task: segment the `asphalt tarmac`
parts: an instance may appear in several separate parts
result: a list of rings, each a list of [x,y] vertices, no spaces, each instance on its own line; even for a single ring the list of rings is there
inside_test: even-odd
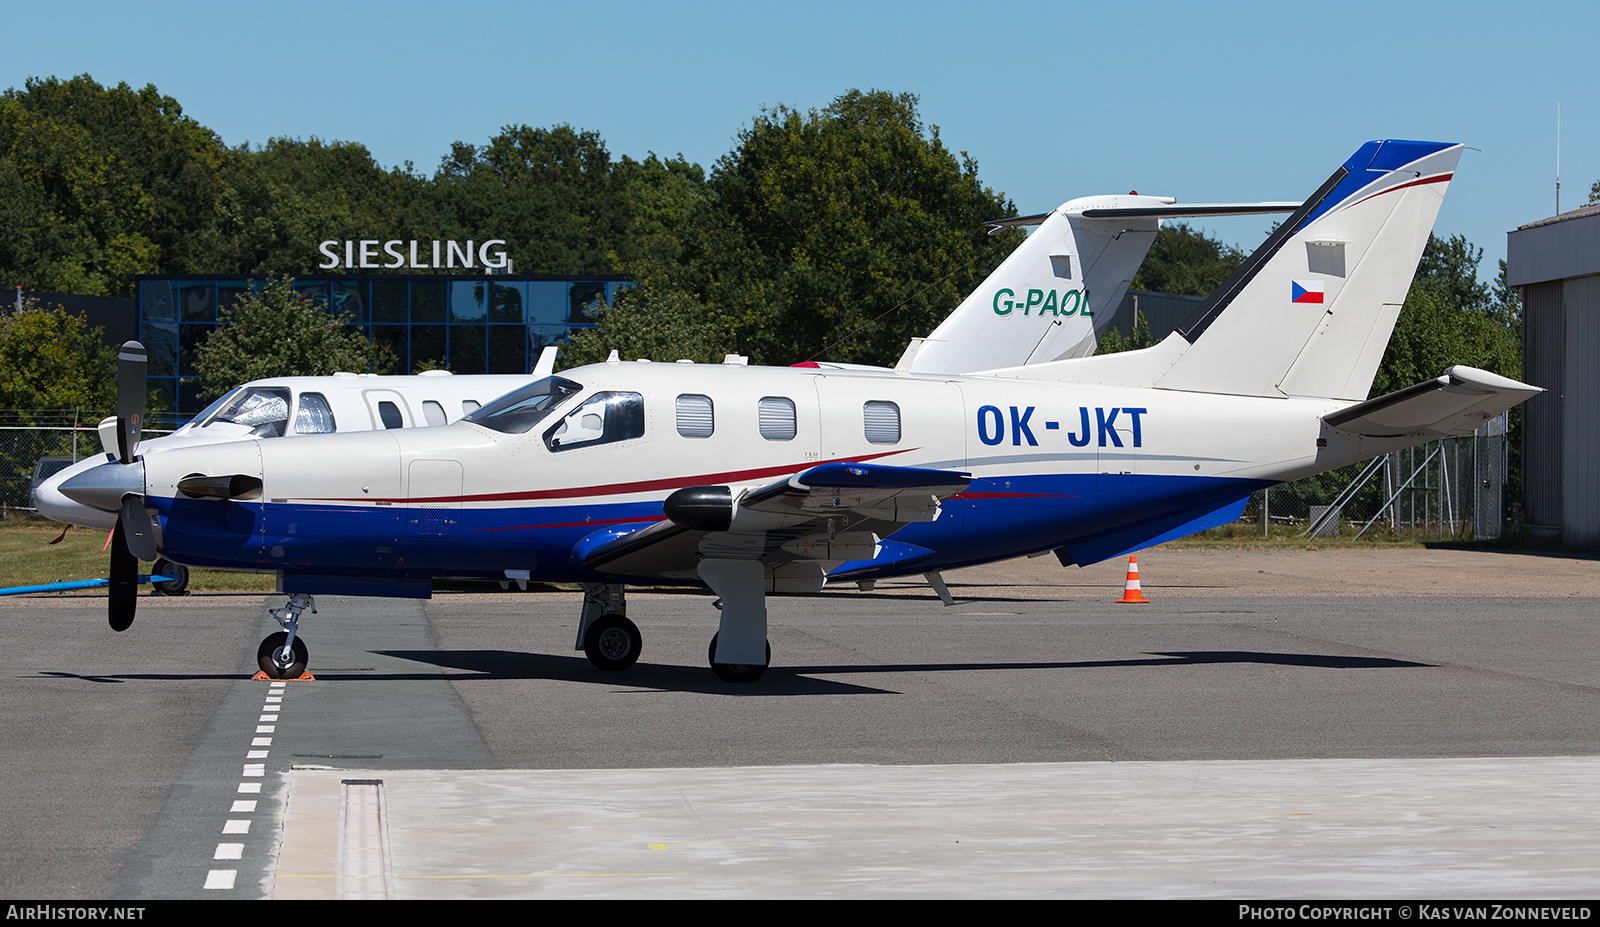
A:
[[[910,581],[770,601],[774,667],[757,684],[723,685],[704,664],[715,615],[707,595],[629,590],[629,610],[646,639],[642,662],[624,673],[598,673],[572,647],[579,597],[565,592],[442,593],[430,601],[324,598],[302,624],[316,681],[250,682],[257,641],[272,629],[262,596],[144,598],[134,628],[119,636],[105,627],[103,598],[62,596],[0,600],[0,891],[10,898],[573,897],[1583,897],[1600,885],[1600,686],[1600,563],[1588,558],[1425,550],[1324,552],[1152,551],[1140,558],[1147,605],[1114,605],[1125,563],[1067,570],[1044,558],[947,576],[959,604],[945,608],[926,585]]]

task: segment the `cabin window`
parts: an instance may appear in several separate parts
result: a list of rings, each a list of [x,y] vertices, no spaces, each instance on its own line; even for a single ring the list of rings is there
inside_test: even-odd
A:
[[[893,444],[899,442],[901,435],[900,411],[898,405],[891,401],[867,401],[864,407],[864,430],[867,441],[876,444]]]
[[[676,407],[677,415],[677,430],[681,436],[692,438],[709,438],[714,432],[714,410],[712,400],[707,396],[695,394],[685,394],[677,397]]]
[[[762,437],[769,440],[785,441],[794,439],[797,431],[795,403],[786,397],[764,397],[759,402],[759,429]]]
[[[379,417],[384,429],[400,429],[404,427],[403,418],[398,406],[392,401],[380,400],[378,406]]]
[[[422,404],[424,419],[428,426],[438,426],[447,424],[447,416],[441,404],[434,400],[424,400]]]
[[[580,447],[597,445],[641,437],[644,433],[645,425],[642,394],[617,390],[593,394],[545,434],[546,446],[553,451],[562,451]]]
[[[295,434],[313,434],[332,433],[336,431],[335,418],[327,401],[321,393],[305,392],[300,395],[299,404],[295,418],[294,430]]]

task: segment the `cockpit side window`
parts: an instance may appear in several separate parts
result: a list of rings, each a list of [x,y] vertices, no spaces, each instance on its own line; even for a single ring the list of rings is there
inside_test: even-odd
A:
[[[387,400],[380,400],[378,404],[379,417],[384,429],[400,429],[404,427],[404,420],[399,408],[394,402]]]
[[[579,383],[557,376],[543,378],[497,399],[466,416],[463,420],[507,434],[522,434],[528,432],[543,420],[560,404],[583,389]]]
[[[275,437],[284,435],[289,417],[290,392],[287,388],[271,387],[252,387],[241,391],[206,423],[207,426],[220,422],[237,424],[252,428],[249,434],[259,437]]]
[[[313,434],[332,433],[336,431],[336,422],[332,411],[326,399],[322,394],[313,392],[300,393],[299,404],[295,418],[294,430],[295,434]]]
[[[641,437],[644,433],[645,423],[642,395],[636,392],[608,391],[594,394],[545,433],[545,443],[551,451],[560,451]]]

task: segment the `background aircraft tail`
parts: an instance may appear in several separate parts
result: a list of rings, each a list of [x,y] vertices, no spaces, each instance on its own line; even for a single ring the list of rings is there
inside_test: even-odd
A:
[[[991,226],[1038,228],[926,338],[913,345],[915,353],[901,361],[897,368],[916,373],[950,374],[1048,362],[1091,355],[1153,242],[1163,218],[1291,212],[1299,203],[1176,204],[1173,197],[1126,195],[1084,197],[1067,202],[1050,213],[995,221]]]
[[[1145,350],[1008,370],[1005,375],[1260,396],[1297,396],[1363,400],[1367,396],[1463,146],[1449,143],[1389,140],[1365,143],[1186,321],[1160,344]]]

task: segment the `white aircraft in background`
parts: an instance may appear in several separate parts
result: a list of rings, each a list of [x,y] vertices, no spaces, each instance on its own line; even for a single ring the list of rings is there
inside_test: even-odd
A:
[[[61,484],[69,499],[117,515],[110,620],[120,630],[133,621],[135,560],[159,554],[189,566],[276,572],[289,605],[272,611],[284,629],[261,642],[259,664],[272,677],[298,676],[308,660],[297,622],[316,594],[429,597],[434,578],[582,583],[585,593],[576,644],[599,669],[624,669],[639,658],[643,637],[626,614],[626,583],[706,585],[721,597],[719,625],[708,655],[715,673],[729,682],[757,679],[768,666],[766,595],[818,591],[825,582],[922,574],[1053,550],[1064,564],[1089,564],[1236,519],[1250,493],[1444,435],[1463,434],[1539,389],[1467,366],[1377,399],[1365,399],[1463,146],[1390,140],[1363,145],[1173,334],[1148,350],[1082,357],[1083,305],[1098,313],[1101,293],[1083,282],[1097,271],[1067,203],[1018,250],[1030,256],[981,290],[892,370],[607,362],[540,378],[447,427],[244,441],[139,452],[122,413],[117,457]],[[983,358],[968,361],[950,327],[978,326]],[[143,374],[131,358],[121,401],[137,410]],[[1092,216],[1139,232],[1160,216]],[[1077,260],[1059,260],[1052,249],[1072,237]],[[1125,208],[1173,209],[1165,200]],[[999,355],[1012,366],[977,369]]]
[[[280,377],[251,381],[224,394],[188,422],[169,435],[143,440],[141,451],[251,439],[433,426],[456,422],[490,400],[552,372],[556,348],[547,347],[532,375],[452,375],[445,371],[431,371],[413,376],[377,376],[369,374],[338,373],[321,377]],[[112,530],[117,516],[77,503],[60,492],[60,484],[106,461],[104,456],[90,456],[59,472],[40,485],[34,497],[39,514],[66,524]],[[116,459],[116,417],[99,422],[103,450]]]

